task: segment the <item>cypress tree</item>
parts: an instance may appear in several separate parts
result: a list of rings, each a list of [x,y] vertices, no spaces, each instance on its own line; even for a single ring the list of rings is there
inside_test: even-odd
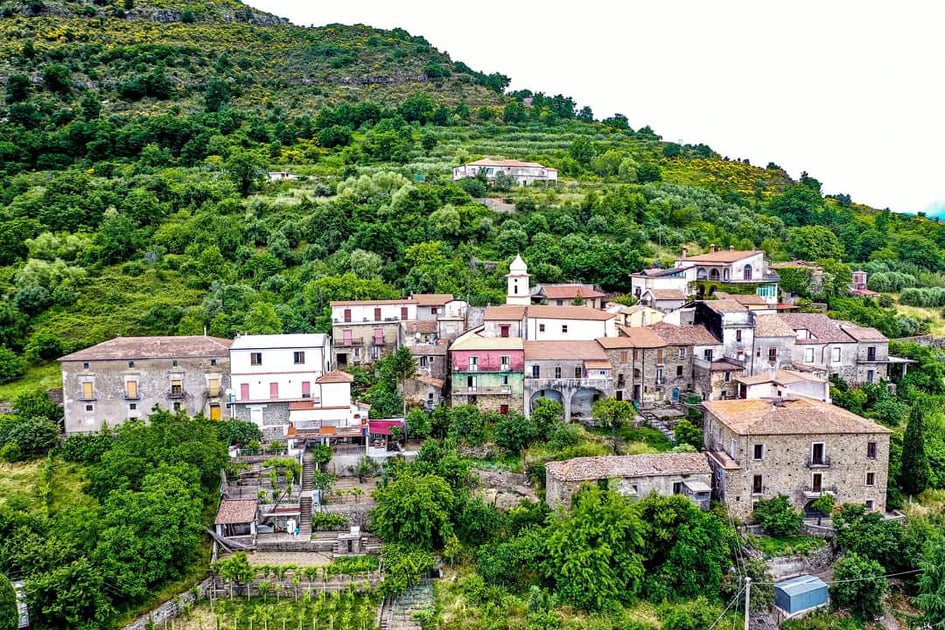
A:
[[[911,411],[908,425],[905,432],[903,446],[902,464],[900,476],[900,483],[903,491],[910,495],[916,495],[928,488],[930,481],[930,467],[926,451],[925,438],[924,417],[919,405],[916,404]]]

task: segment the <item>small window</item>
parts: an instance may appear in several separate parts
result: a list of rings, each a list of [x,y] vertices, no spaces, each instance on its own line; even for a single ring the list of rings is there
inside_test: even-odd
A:
[[[539,332],[545,332],[545,324],[541,323],[539,325]]]
[[[574,369],[574,378],[578,379],[583,378],[583,367],[581,366],[575,366]]]
[[[220,397],[220,380],[217,378],[212,378],[208,380],[208,393],[210,397]]]
[[[832,349],[832,358],[834,363],[840,363],[841,359],[841,348],[837,347],[836,347]]]
[[[173,409],[175,412],[181,410],[181,403],[179,402],[174,402],[173,405]]]
[[[875,486],[875,472],[867,472],[866,475],[866,483],[865,485],[870,487]]]
[[[126,397],[130,399],[138,399],[138,382],[135,380],[130,380],[125,383],[126,387]]]
[[[134,368],[135,366],[135,361],[131,360],[132,361],[128,361],[128,367],[130,368]]]
[[[875,503],[873,500],[866,500],[865,505],[866,509],[871,511],[874,509]]]
[[[217,359],[213,358],[210,361],[210,365],[212,366],[216,366],[217,364]]]
[[[741,342],[742,340],[742,330],[737,328],[736,333],[736,342]]]
[[[814,348],[805,348],[805,363],[810,364],[814,362]]]
[[[761,475],[754,475],[752,483],[752,494],[759,495],[764,493],[763,476]]]
[[[684,347],[679,347],[678,350],[678,358],[681,359],[686,359],[687,357],[687,349]]]
[[[427,367],[427,357],[425,356],[420,356],[419,359],[418,364],[419,362],[419,367]]]
[[[510,326],[508,325],[500,325],[500,337],[507,338],[510,336]]]
[[[305,364],[305,355],[304,351],[296,351],[293,353],[294,363],[296,365],[300,365]]]
[[[86,362],[84,362],[83,365],[83,369],[84,369],[88,370],[90,367],[90,363]]]
[[[93,412],[94,410],[94,406],[90,404],[86,405],[85,406],[85,411],[88,412]]]
[[[178,395],[178,396],[183,394],[182,387],[182,380],[177,379],[173,379],[171,382],[171,394],[174,395]]]
[[[867,459],[877,459],[877,442],[868,442],[867,447]]]
[[[777,360],[777,355],[778,355],[776,347],[768,347],[768,361],[774,364]]]
[[[250,360],[252,366],[257,366],[262,365],[262,352],[252,352],[250,356],[251,362]]]
[[[468,371],[478,371],[478,356],[470,356],[468,360]]]
[[[532,367],[532,377],[535,378],[540,378],[540,366],[536,364],[535,363]]]
[[[501,385],[505,387],[509,386],[509,376],[504,374],[501,378]]]
[[[624,363],[626,363],[628,359],[628,352],[624,350],[620,352],[620,361]]]
[[[129,409],[132,410],[137,410],[137,404],[135,403],[130,403],[129,405]]]
[[[753,459],[758,460],[762,460],[764,457],[764,444],[754,444],[753,447]]]
[[[555,369],[555,378],[557,379],[561,379],[562,377],[562,369],[560,366],[556,366]]]
[[[656,362],[659,363],[663,363],[663,351],[660,347],[660,349],[657,349],[656,356]]]
[[[173,367],[177,367],[179,366],[179,362],[177,359],[173,359],[175,360],[172,360],[172,365]]]
[[[678,378],[682,378],[683,376],[683,366],[677,366],[676,371],[676,377]]]
[[[566,324],[561,326],[561,332],[563,333],[567,333],[568,331],[568,324],[567,326]]]
[[[732,378],[732,373],[731,371],[728,371],[724,372],[724,381],[727,382],[731,382]]]

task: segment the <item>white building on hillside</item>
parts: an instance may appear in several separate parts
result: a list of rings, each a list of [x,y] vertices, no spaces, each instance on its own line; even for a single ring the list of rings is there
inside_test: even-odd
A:
[[[504,173],[515,180],[519,185],[524,186],[538,182],[549,183],[556,183],[558,174],[556,169],[537,163],[527,162],[516,160],[497,160],[489,158],[484,158],[455,167],[452,172],[452,180],[476,177],[482,174],[488,182],[493,182],[499,173]]]
[[[231,377],[231,415],[257,424],[266,431],[276,435],[284,435],[289,422],[290,402],[314,399],[317,390],[316,380],[331,370],[331,338],[323,334],[289,334],[285,335],[246,335],[235,338],[230,349]]]

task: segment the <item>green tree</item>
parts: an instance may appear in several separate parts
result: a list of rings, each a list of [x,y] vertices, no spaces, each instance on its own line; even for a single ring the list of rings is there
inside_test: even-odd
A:
[[[718,607],[713,605],[703,596],[692,601],[681,604],[666,604],[660,612],[661,630],[704,630],[713,626],[720,615],[721,611]]]
[[[674,428],[674,432],[675,440],[677,445],[684,444],[689,444],[698,451],[702,450],[704,446],[704,439],[703,432],[689,420],[684,419],[677,423]]]
[[[854,616],[864,621],[873,621],[883,614],[883,600],[889,588],[882,565],[875,561],[854,553],[847,553],[834,564],[834,577],[830,589],[830,597],[835,608],[848,608]]]
[[[407,415],[406,420],[408,436],[414,439],[425,439],[430,436],[432,429],[432,417],[421,408],[412,408]]]
[[[839,260],[844,257],[843,247],[835,234],[826,227],[818,225],[811,225],[788,229],[788,250],[794,258],[811,261],[829,258]]]
[[[259,441],[263,441],[263,435],[258,425],[252,422],[230,419],[217,423],[216,428],[221,440],[227,445],[244,446],[251,441],[255,440]]]
[[[493,433],[496,444],[514,454],[519,453],[539,437],[537,422],[532,418],[527,418],[517,413],[511,412],[504,415],[500,415],[493,426]]]
[[[49,571],[40,573],[25,581],[26,598],[32,620],[41,620],[44,628],[67,628],[81,630],[93,630],[97,628],[108,627],[106,621],[113,611],[105,590],[104,577],[99,569],[91,564],[87,558],[81,558]]]
[[[755,506],[753,512],[754,520],[764,528],[770,534],[774,536],[785,536],[795,534],[803,522],[803,514],[793,508],[789,497],[783,494],[771,499],[760,499]]]
[[[563,407],[561,403],[542,397],[535,401],[532,409],[531,416],[532,420],[536,423],[536,429],[540,435],[549,435],[556,425],[560,424],[563,420],[564,416]]]
[[[544,567],[546,578],[554,582],[556,592],[562,601],[585,611],[614,610],[622,603],[630,603],[634,601],[640,589],[644,574],[643,558],[639,551],[643,546],[643,526],[638,516],[625,499],[616,493],[588,485],[575,495],[571,512],[559,512],[551,519],[545,532],[547,557]]]
[[[915,603],[921,608],[924,614],[924,621],[934,630],[945,630],[945,538],[939,538],[927,544],[921,561],[919,565],[921,572],[918,577],[917,584],[919,593],[915,599]]]
[[[454,502],[453,491],[444,479],[435,475],[416,475],[406,472],[375,492],[377,505],[372,514],[372,528],[384,541],[412,545],[425,550],[440,549],[452,530],[450,516]]]
[[[241,149],[233,149],[224,163],[224,169],[235,185],[242,197],[246,197],[259,186],[266,176],[266,168],[267,160],[261,152]]]
[[[3,383],[14,380],[23,376],[25,369],[23,360],[14,352],[6,347],[0,346],[0,383]]]
[[[912,406],[904,437],[901,474],[899,478],[903,491],[910,495],[918,495],[929,487],[931,471],[928,456],[926,452],[925,422],[924,415],[920,403]]]
[[[458,443],[462,442],[474,445],[482,444],[486,438],[485,422],[479,409],[474,405],[462,405],[451,409],[449,413],[450,419],[448,436]]]
[[[17,630],[19,627],[19,617],[16,594],[15,590],[9,579],[0,573],[0,630]]]

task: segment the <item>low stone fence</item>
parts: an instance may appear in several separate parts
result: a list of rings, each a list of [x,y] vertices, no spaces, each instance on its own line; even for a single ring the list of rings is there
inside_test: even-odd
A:
[[[830,566],[834,561],[836,556],[833,550],[828,546],[816,550],[806,555],[776,557],[766,561],[770,572],[774,580],[810,573],[816,573]]]
[[[261,583],[265,582],[269,587],[264,587],[268,596],[288,598],[321,592],[341,592],[353,586],[358,589],[376,588],[384,576],[380,569],[375,571],[354,575],[334,575],[326,579],[318,578],[311,580],[301,577],[298,584],[290,580],[281,580],[258,578],[248,585],[233,586],[232,591],[230,584],[211,577],[206,579],[191,589],[149,611],[122,628],[122,630],[147,630],[151,628],[161,628],[169,621],[184,614],[199,601],[207,598],[222,599],[233,597],[262,596]]]
[[[210,592],[213,588],[213,578],[207,578],[191,590],[183,593],[171,600],[165,602],[151,611],[138,617],[131,623],[125,626],[121,630],[146,630],[152,627],[160,627],[168,621],[179,616],[191,607],[199,600],[208,597]]]

